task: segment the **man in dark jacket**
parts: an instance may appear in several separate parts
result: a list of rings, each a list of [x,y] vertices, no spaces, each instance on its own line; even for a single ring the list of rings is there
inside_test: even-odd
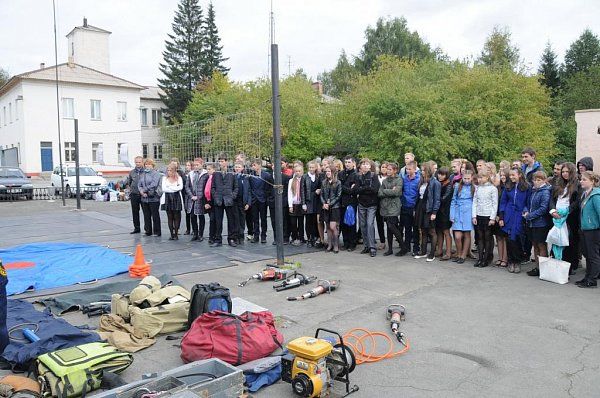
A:
[[[352,225],[347,225],[344,221],[344,216],[346,213],[348,207],[352,207],[355,215],[357,208],[357,200],[356,195],[352,193],[351,188],[356,182],[356,166],[354,158],[351,156],[346,156],[344,159],[344,165],[345,169],[339,173],[338,178],[342,185],[341,206],[341,221],[340,228],[343,235],[344,249],[351,251],[355,250],[357,243],[357,227],[356,222]]]
[[[250,179],[251,207],[253,215],[253,237],[252,242],[257,243],[260,239],[261,243],[266,243],[267,227],[267,214],[268,200],[272,195],[272,189],[273,179],[272,175],[262,169],[262,161],[259,159],[254,159],[251,164],[254,174]]]
[[[136,234],[141,232],[140,223],[140,218],[139,214],[141,205],[141,195],[138,189],[138,184],[140,176],[144,171],[143,163],[143,159],[140,155],[135,158],[135,168],[129,172],[127,180],[127,185],[130,190],[130,198],[132,214],[134,229],[130,234]]]
[[[352,187],[352,192],[356,194],[358,199],[358,217],[364,244],[364,248],[361,253],[364,254],[369,253],[371,257],[375,257],[377,252],[375,236],[375,218],[377,210],[378,200],[378,194],[380,186],[378,176],[371,170],[375,168],[371,160],[367,159],[362,159],[360,165],[361,174],[358,177],[356,182]]]
[[[224,213],[227,215],[228,241],[229,245],[233,247],[237,246],[237,231],[236,218],[234,212],[234,202],[238,194],[238,186],[236,177],[231,173],[228,172],[228,162],[226,154],[221,154],[218,159],[220,170],[214,173],[212,184],[212,197],[214,208],[215,221],[216,225],[215,234],[216,239],[211,246],[222,246],[222,234]]]

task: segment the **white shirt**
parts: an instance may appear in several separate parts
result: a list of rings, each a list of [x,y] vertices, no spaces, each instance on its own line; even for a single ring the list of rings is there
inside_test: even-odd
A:
[[[162,177],[161,186],[163,194],[161,195],[160,204],[165,204],[165,193],[174,193],[181,192],[183,188],[183,182],[179,174],[177,177],[177,181],[175,182],[170,181],[166,176]]]

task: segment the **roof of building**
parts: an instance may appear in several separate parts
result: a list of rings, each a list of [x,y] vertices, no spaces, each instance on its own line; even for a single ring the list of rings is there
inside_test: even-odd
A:
[[[146,86],[140,93],[140,98],[143,99],[157,100],[161,100],[161,95],[165,96],[165,93],[161,88],[153,86]]]
[[[135,83],[126,80],[82,65],[71,63],[72,64],[64,63],[58,65],[58,78],[59,82],[118,87],[143,90],[144,87]],[[54,82],[56,77],[55,66],[48,67],[27,72],[13,76],[4,86],[0,87],[0,96],[14,86],[19,80],[33,80],[50,81]]]
[[[67,37],[71,35],[74,31],[78,29],[96,32],[101,33],[111,34],[112,32],[88,24],[81,26],[77,26],[70,31],[66,36]]]

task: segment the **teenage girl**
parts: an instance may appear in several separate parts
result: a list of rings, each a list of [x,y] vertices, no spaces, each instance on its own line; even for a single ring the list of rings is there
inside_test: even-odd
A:
[[[302,163],[297,161],[294,165],[294,173],[288,184],[288,199],[290,218],[290,229],[292,242],[291,244],[295,246],[300,246],[304,241],[304,217],[302,208],[301,191],[301,186],[304,172]]]
[[[457,256],[453,261],[460,264],[464,263],[466,258],[470,251],[471,243],[471,232],[473,228],[472,219],[472,215],[473,197],[475,190],[473,183],[473,171],[464,169],[461,171],[462,179],[457,185],[454,191],[451,203],[450,214],[450,219],[454,233],[455,242],[457,250]]]
[[[381,250],[385,249],[386,244],[385,229],[385,224],[384,219],[381,214],[380,202],[378,204],[376,216],[377,229],[380,242],[377,246],[378,249]],[[380,164],[377,170],[378,178],[381,187],[383,180],[387,178],[388,173],[387,172],[389,163],[385,161]]]
[[[435,260],[435,252],[437,244],[436,223],[437,214],[439,210],[441,201],[441,184],[434,176],[434,162],[425,162],[422,166],[422,170],[419,191],[419,201],[417,205],[417,216],[416,225],[419,229],[420,233],[420,244],[421,252],[415,258],[422,258],[427,257],[428,262]],[[428,255],[427,253],[427,246],[429,242],[432,244]]]
[[[533,174],[533,187],[531,195],[528,202],[528,206],[524,214],[527,227],[527,235],[534,248],[536,267],[526,273],[530,276],[539,276],[539,256],[547,257],[548,254],[547,249],[546,239],[552,223],[549,215],[551,194],[551,188],[547,181],[547,174],[542,171],[538,171]]]
[[[581,226],[583,241],[583,253],[586,259],[586,277],[576,283],[583,288],[597,287],[596,279],[600,271],[600,187],[600,180],[598,175],[590,171],[584,171],[581,175],[581,185],[583,192],[581,198]]]
[[[184,189],[182,193],[184,197],[184,202],[187,202],[187,191],[186,187],[188,179],[187,177],[188,177],[193,168],[193,165],[191,161],[187,161],[185,164],[185,172],[184,170],[185,177],[183,178],[184,184]],[[184,234],[185,235],[190,235],[191,231],[191,215],[187,211],[185,212],[186,218],[186,230]]]
[[[513,167],[509,173],[509,177],[505,184],[505,188],[499,206],[499,224],[503,232],[507,234],[507,245],[508,263],[507,270],[511,273],[517,273],[521,272],[520,263],[522,260],[522,248],[520,239],[523,229],[523,220],[522,215],[526,207],[530,193],[530,187],[521,168],[517,167]]]
[[[337,178],[337,173],[335,166],[329,165],[324,169],[325,179],[323,182],[320,198],[323,206],[321,217],[327,228],[327,235],[328,243],[326,251],[330,252],[333,251],[336,255],[339,251],[339,240],[338,225],[340,221],[340,202],[342,190],[340,181]]]
[[[478,231],[478,252],[479,258],[473,267],[487,267],[493,258],[493,254],[494,242],[491,227],[494,225],[498,207],[498,193],[497,189],[491,182],[491,175],[484,166],[478,176],[478,186],[473,197],[472,220]]]
[[[303,177],[301,185],[301,196],[302,206],[305,216],[305,223],[308,247],[314,247],[319,236],[317,222],[317,215],[320,209],[321,205],[319,197],[321,183],[317,174],[316,175],[318,166],[316,161],[310,161],[308,164],[308,172]]]
[[[450,232],[451,225],[450,220],[450,208],[453,195],[453,184],[450,179],[449,170],[447,167],[442,167],[437,172],[437,178],[441,185],[441,201],[440,208],[437,214],[436,221],[436,228],[437,240],[436,255],[441,257],[439,261],[446,261],[451,258],[452,242],[452,238]],[[445,242],[445,254],[443,254],[443,246]]]
[[[183,189],[183,181],[181,177],[178,173],[178,166],[176,162],[171,162],[167,167],[167,175],[161,179],[161,186],[163,194],[160,201],[162,209],[166,211],[170,235],[169,240],[177,240],[179,239],[178,235],[181,221],[181,212],[183,209],[183,202],[181,193]]]
[[[499,211],[496,217],[496,223],[492,229],[493,233],[496,237],[497,244],[498,250],[498,259],[495,265],[501,267],[505,267],[508,265],[507,242],[507,234],[504,232],[499,224],[500,216]],[[500,204],[505,191],[506,182],[508,178],[509,170],[505,168],[501,168],[499,173],[499,177],[497,180],[497,185],[495,184],[498,191],[498,200]]]

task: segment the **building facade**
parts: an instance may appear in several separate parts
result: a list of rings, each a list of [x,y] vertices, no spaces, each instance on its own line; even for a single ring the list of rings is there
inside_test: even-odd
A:
[[[587,156],[592,157],[597,172],[600,167],[600,109],[590,109],[586,110],[579,110],[575,111],[575,118],[577,125],[576,154],[577,160]]]

